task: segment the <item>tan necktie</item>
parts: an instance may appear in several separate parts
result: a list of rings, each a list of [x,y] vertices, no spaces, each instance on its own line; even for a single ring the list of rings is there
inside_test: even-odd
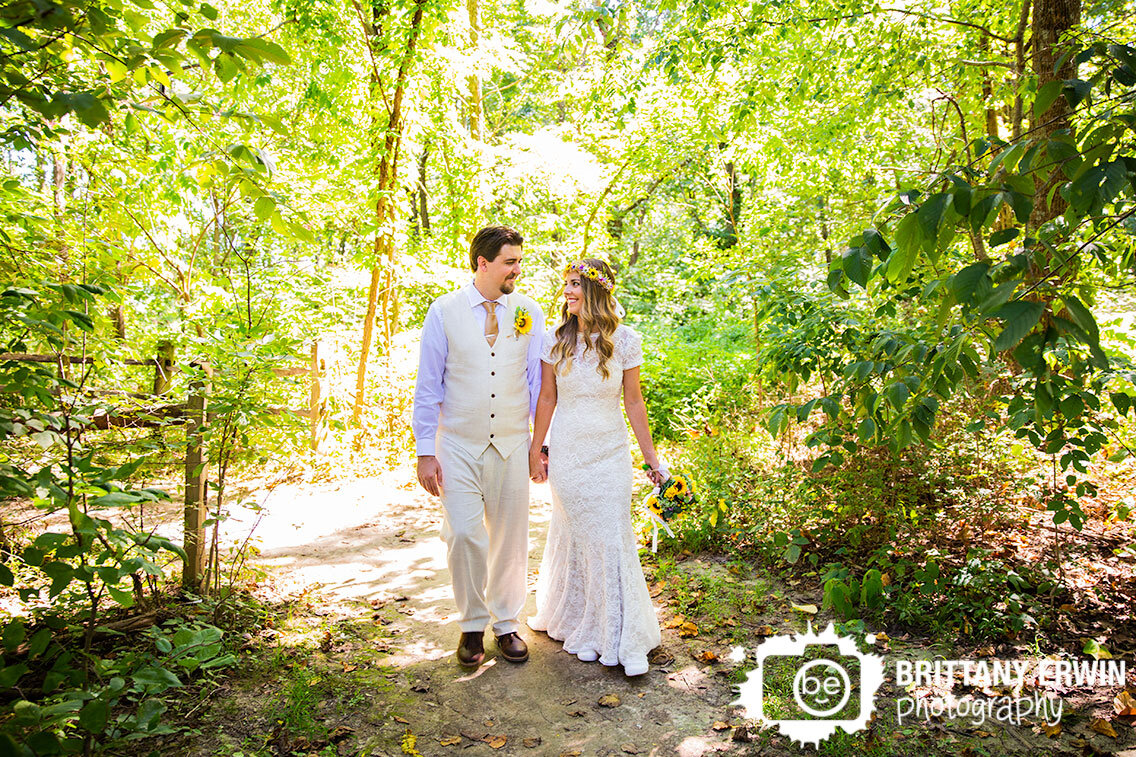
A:
[[[499,332],[498,323],[495,308],[497,303],[486,301],[482,303],[487,312],[487,317],[485,325],[485,335],[490,346],[493,346]]]

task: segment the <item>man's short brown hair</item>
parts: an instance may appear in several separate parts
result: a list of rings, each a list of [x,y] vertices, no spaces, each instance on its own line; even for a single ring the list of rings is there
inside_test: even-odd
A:
[[[476,272],[478,268],[477,258],[482,257],[491,262],[499,255],[501,248],[505,245],[512,245],[521,246],[524,238],[514,229],[504,226],[491,226],[482,229],[475,235],[470,246],[470,259],[471,270]]]

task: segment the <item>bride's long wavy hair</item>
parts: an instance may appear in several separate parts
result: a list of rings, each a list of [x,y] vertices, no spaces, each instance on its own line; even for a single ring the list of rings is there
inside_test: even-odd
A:
[[[610,376],[608,364],[614,353],[613,335],[620,322],[620,318],[616,311],[616,303],[613,295],[598,282],[580,274],[582,299],[579,316],[570,314],[566,302],[562,303],[561,312],[562,321],[555,331],[555,343],[551,351],[555,371],[559,375],[570,370],[578,339],[583,338],[585,354],[589,349],[595,349],[599,357],[598,370],[605,380]],[[614,282],[614,276],[607,263],[598,259],[588,258],[581,261],[602,273],[608,280]],[[592,334],[596,335],[594,339],[588,337]]]

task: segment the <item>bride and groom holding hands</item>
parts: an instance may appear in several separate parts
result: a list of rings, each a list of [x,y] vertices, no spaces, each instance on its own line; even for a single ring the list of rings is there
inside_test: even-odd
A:
[[[545,331],[541,306],[514,290],[523,257],[523,237],[511,228],[496,226],[479,230],[469,247],[473,282],[432,302],[424,322],[413,414],[418,480],[430,494],[441,497],[445,517],[442,530],[462,634],[456,652],[460,664],[474,668],[485,660],[484,631],[491,623],[499,654],[510,663],[528,660],[528,646],[518,633],[527,591],[529,481],[549,481],[554,506],[537,585],[537,611],[526,625],[563,642],[563,649],[582,660],[622,666],[628,676],[648,672],[647,653],[661,642],[660,631],[640,564],[630,517],[633,469],[620,397],[654,483],[667,480],[653,446],[639,380],[642,352],[640,335],[621,323],[611,269],[599,259],[578,260],[565,269],[559,324]]]

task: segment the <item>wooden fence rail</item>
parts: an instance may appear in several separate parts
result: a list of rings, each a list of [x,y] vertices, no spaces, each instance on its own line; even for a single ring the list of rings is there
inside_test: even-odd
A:
[[[182,587],[196,591],[202,589],[208,545],[205,536],[205,522],[208,516],[208,455],[203,444],[205,432],[211,420],[209,409],[213,371],[211,365],[194,360],[189,364],[200,370],[200,375],[191,379],[185,403],[170,403],[132,410],[125,413],[107,412],[94,415],[92,426],[97,429],[117,427],[157,427],[173,422],[186,423],[185,484],[183,536],[184,557],[182,575]],[[326,393],[323,378],[327,363],[320,353],[320,339],[312,341],[308,365],[272,368],[275,377],[309,376],[309,407],[302,410],[266,408],[272,414],[288,412],[309,419],[310,447],[316,452],[326,431]],[[152,392],[147,394],[114,389],[86,389],[90,394],[127,396],[142,398],[166,395],[171,389],[175,363],[173,342],[158,342],[156,357],[147,360],[127,359],[118,361],[121,365],[154,366]],[[0,353],[0,360],[60,364],[94,364],[93,357],[24,353]]]

